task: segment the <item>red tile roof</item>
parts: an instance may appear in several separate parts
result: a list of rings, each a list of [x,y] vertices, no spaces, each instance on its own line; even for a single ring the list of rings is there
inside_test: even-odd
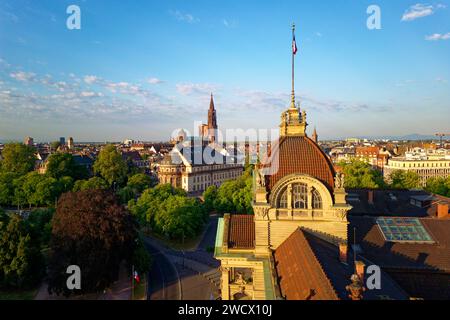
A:
[[[339,299],[329,279],[325,273],[320,263],[301,229],[297,229],[274,251],[275,264],[279,279],[279,283],[282,294],[287,300],[337,300]]]
[[[254,249],[255,235],[254,215],[239,215],[235,214],[230,216],[229,224],[228,247],[232,249]]]
[[[277,159],[278,159],[278,170],[268,177],[268,188],[272,189],[275,184],[281,179],[287,175],[296,173],[301,174],[306,174],[315,177],[321,181],[332,191],[334,187],[334,177],[335,173],[331,162],[324,152],[320,148],[316,143],[309,138],[304,136],[288,136],[286,137],[281,137],[278,142],[272,147],[272,159]],[[271,169],[276,169],[273,165]]]

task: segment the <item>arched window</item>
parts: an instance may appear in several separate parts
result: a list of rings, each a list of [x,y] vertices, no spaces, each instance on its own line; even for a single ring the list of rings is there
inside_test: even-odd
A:
[[[313,209],[322,209],[322,200],[319,192],[315,189],[313,189],[312,194],[312,205]]]
[[[306,209],[307,207],[307,185],[303,183],[292,184],[292,196],[293,208],[300,209]]]
[[[278,207],[281,208],[287,208],[287,191],[285,188],[284,190],[279,198],[279,200]]]

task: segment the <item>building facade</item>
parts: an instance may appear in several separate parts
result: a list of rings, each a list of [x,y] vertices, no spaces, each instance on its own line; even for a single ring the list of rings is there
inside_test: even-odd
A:
[[[203,141],[194,141],[193,139],[182,142],[176,145],[170,153],[166,154],[163,160],[159,163],[158,172],[158,177],[160,184],[168,183],[175,187],[181,188],[190,193],[203,193],[208,187],[213,185],[218,187],[225,181],[239,178],[243,174],[244,168],[237,155],[232,155],[224,148],[216,144],[208,144]]]
[[[200,137],[197,139],[186,137],[186,133],[178,134],[175,145],[171,151],[165,155],[163,159],[158,166],[158,178],[160,183],[168,183],[175,187],[181,188],[190,193],[202,193],[210,186],[214,186],[218,187],[225,181],[239,178],[244,171],[243,160],[238,151],[237,143],[234,143],[231,153],[225,146],[217,144],[217,119],[212,93],[208,113],[208,123],[200,126]]]
[[[390,181],[390,176],[394,171],[398,170],[411,171],[417,173],[419,177],[421,186],[425,186],[428,179],[437,177],[446,178],[450,176],[450,154],[447,149],[429,150],[416,148],[413,150],[405,153],[406,156],[390,158],[384,168],[384,177],[386,181]]]

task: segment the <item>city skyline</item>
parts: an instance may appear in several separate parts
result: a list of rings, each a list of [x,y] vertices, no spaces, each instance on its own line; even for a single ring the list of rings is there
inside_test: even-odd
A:
[[[290,86],[291,22],[297,25],[296,38],[299,51],[296,56],[296,97],[308,114],[309,134],[316,127],[320,138],[327,139],[354,136],[401,136],[415,133],[428,135],[448,131],[450,95],[450,65],[448,59],[450,52],[450,9],[447,1],[419,4],[414,1],[395,3],[377,1],[381,11],[381,30],[369,30],[366,26],[368,2],[310,4],[287,1],[277,5],[266,2],[166,2],[127,3],[116,1],[39,1],[3,1],[0,8],[0,140],[22,140],[26,136],[32,136],[37,141],[50,141],[62,136],[72,136],[78,141],[164,140],[177,128],[195,129],[195,123],[206,119],[211,91],[215,100],[219,129],[276,129],[279,123],[279,113],[289,105]],[[72,3],[81,8],[81,30],[66,29],[67,8]],[[251,10],[257,4],[258,11]]]

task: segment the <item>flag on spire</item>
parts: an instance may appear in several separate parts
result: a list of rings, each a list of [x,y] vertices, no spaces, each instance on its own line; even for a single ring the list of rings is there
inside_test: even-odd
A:
[[[295,55],[297,52],[297,48],[296,44],[295,35],[293,35],[293,39],[292,46],[293,54]]]

